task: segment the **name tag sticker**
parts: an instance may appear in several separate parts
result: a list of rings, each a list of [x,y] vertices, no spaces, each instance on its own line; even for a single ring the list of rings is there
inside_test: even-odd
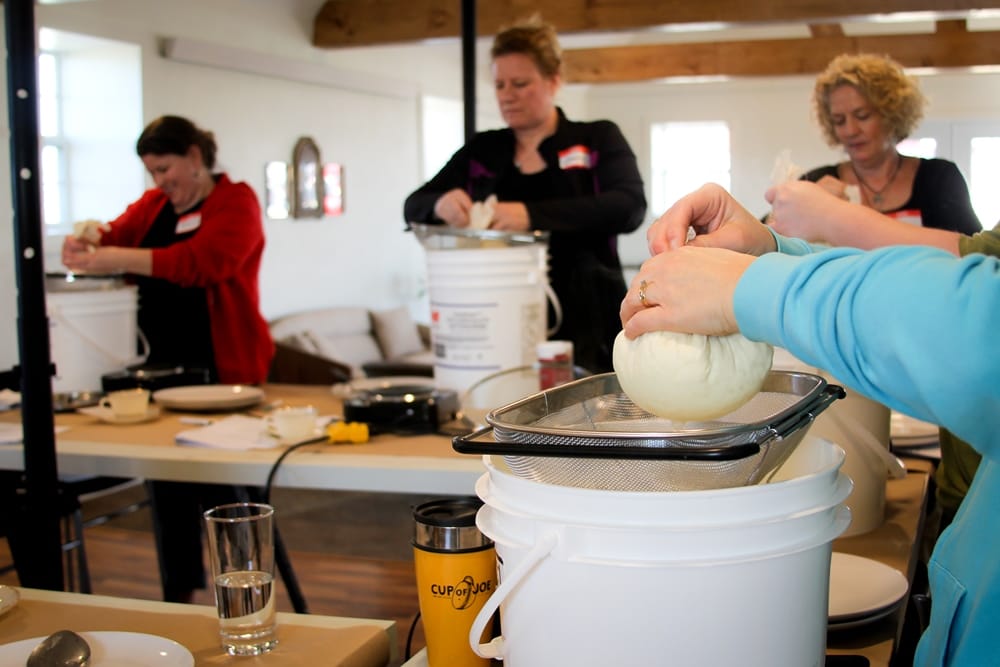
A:
[[[201,217],[200,212],[196,212],[184,216],[179,219],[175,229],[175,234],[181,234],[193,231],[199,228],[201,224]]]
[[[917,226],[922,226],[922,217],[919,209],[906,209],[895,212],[885,214],[886,215],[900,221]]]
[[[573,169],[588,169],[592,166],[590,153],[586,146],[580,145],[575,145],[558,152],[559,167],[564,170]]]

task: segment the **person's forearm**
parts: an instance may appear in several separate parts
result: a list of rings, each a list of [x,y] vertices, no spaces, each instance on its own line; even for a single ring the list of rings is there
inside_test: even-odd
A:
[[[825,227],[827,239],[832,245],[857,247],[868,250],[893,245],[919,245],[940,248],[956,256],[959,255],[958,239],[960,235],[955,232],[918,226],[900,221],[882,214],[872,209],[858,207],[856,215],[837,224],[830,224]]]
[[[148,276],[152,275],[152,250],[143,248],[109,247],[101,248],[102,255],[101,260],[102,267],[107,271],[128,273],[138,275]]]

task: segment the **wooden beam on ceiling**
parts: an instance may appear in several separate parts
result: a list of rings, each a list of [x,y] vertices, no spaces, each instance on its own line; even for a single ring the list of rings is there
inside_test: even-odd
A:
[[[943,22],[934,34],[861,36],[823,35],[805,39],[781,39],[577,49],[564,51],[564,81],[568,83],[598,83],[638,81],[680,77],[813,75],[823,70],[830,60],[838,54],[865,52],[888,54],[907,68],[968,68],[978,66],[1000,65],[1000,31],[966,32],[962,22]]]
[[[672,24],[698,24],[713,23],[731,27],[738,24],[799,23],[817,24],[890,13],[922,13],[941,18],[966,17],[973,9],[1000,8],[999,0],[907,0],[841,0],[833,6],[828,0],[623,0],[480,0],[477,10],[477,35],[492,35],[504,25],[537,13],[554,25],[561,34],[637,30]],[[455,0],[326,0],[314,19],[313,45],[324,48],[390,44],[460,36],[460,3]]]

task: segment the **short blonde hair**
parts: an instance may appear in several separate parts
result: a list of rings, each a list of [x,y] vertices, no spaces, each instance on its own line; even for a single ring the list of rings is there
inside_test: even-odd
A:
[[[813,95],[813,112],[822,129],[825,140],[832,148],[840,143],[836,136],[829,106],[829,95],[837,88],[843,85],[851,85],[873,106],[876,113],[883,118],[897,143],[909,136],[922,118],[926,100],[914,78],[906,75],[901,65],[888,56],[869,54],[843,54],[834,58],[816,80]]]
[[[544,77],[551,78],[559,75],[561,70],[561,51],[556,32],[553,26],[544,22],[536,15],[503,29],[495,36],[491,50],[491,58],[495,59],[499,56],[511,54],[523,54],[531,58]]]

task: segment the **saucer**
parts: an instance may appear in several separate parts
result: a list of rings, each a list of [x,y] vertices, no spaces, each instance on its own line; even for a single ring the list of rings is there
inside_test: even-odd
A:
[[[908,581],[902,573],[878,561],[845,553],[833,552],[831,560],[828,619],[829,625],[844,628],[878,620],[895,610],[904,600],[909,588]]]
[[[142,423],[153,420],[159,417],[160,411],[157,406],[152,404],[147,407],[145,414],[123,416],[119,416],[114,413],[111,408],[103,406],[98,406],[79,408],[76,412],[94,417],[105,423],[114,424],[135,424]]]

